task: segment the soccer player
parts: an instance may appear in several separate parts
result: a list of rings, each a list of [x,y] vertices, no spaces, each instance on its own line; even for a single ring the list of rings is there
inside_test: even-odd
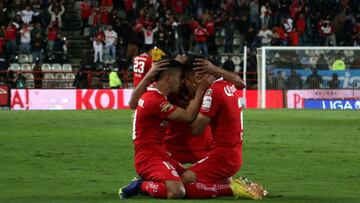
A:
[[[212,145],[212,135],[209,127],[208,126],[201,135],[193,136],[191,133],[191,129],[189,123],[170,121],[166,131],[165,144],[167,151],[171,156],[172,158],[181,163],[194,163],[206,157]],[[230,81],[234,82],[237,88],[241,89],[246,85],[237,74],[229,72],[215,66],[209,66],[207,67],[199,67],[195,68],[198,72],[203,73],[207,72],[215,76],[221,76]],[[194,97],[194,92],[190,93],[184,84],[179,93],[170,95],[169,100],[171,103],[180,107],[185,108],[190,100]],[[143,85],[138,85],[133,91],[129,104],[131,109],[135,109],[140,96],[146,91],[147,84],[151,83],[154,74],[150,74],[145,76]],[[194,58],[202,58],[198,56],[187,56],[189,57],[179,56],[175,59],[188,66],[193,66]],[[150,70],[154,72],[158,70]]]
[[[136,87],[144,77],[145,75],[150,69],[152,65],[152,59],[147,51],[146,51],[140,55],[135,57],[133,61],[133,81],[134,87]]]
[[[203,99],[201,110],[196,119],[191,125],[193,134],[201,134],[209,124],[210,125],[213,137],[213,145],[207,157],[206,157],[193,165],[181,175],[184,184],[197,183],[212,183],[226,182],[230,178],[238,172],[242,164],[242,145],[243,141],[242,108],[239,96],[236,88],[233,83],[226,81],[222,78],[218,78],[208,89]],[[226,184],[222,187],[229,188],[228,193],[224,196],[236,195],[234,196],[252,199],[261,199],[267,193],[260,185],[246,182],[240,179],[231,180],[230,184]],[[197,83],[198,74],[194,71],[190,70],[185,73],[187,87]],[[197,59],[194,65],[200,68],[211,67],[215,66],[210,62],[203,59]],[[204,193],[196,193],[196,190],[189,190],[186,195],[200,198],[204,197]],[[208,195],[217,195],[215,190],[211,190]],[[192,187],[201,187],[197,184]]]
[[[136,171],[144,181],[136,185],[143,191],[148,193],[154,197],[167,198],[181,198],[185,195],[185,190],[178,173],[182,174],[183,169],[182,165],[176,161],[170,158],[166,151],[164,144],[165,131],[168,124],[168,120],[173,120],[186,122],[190,122],[194,120],[200,107],[201,101],[206,89],[212,83],[207,80],[202,80],[194,98],[185,109],[172,105],[166,98],[172,93],[177,93],[182,82],[182,64],[174,60],[156,63],[154,66],[159,66],[155,69],[166,68],[165,70],[161,70],[157,75],[153,86],[147,88],[147,92],[143,94],[139,100],[134,116],[133,125],[133,138],[135,149],[135,167]],[[120,190],[120,196],[124,198],[133,196],[127,189],[129,188],[124,188]]]

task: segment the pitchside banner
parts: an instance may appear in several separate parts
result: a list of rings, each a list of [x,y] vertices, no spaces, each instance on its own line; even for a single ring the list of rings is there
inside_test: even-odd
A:
[[[335,72],[338,76],[338,78],[340,82],[339,88],[342,89],[352,88],[359,89],[360,87],[360,70],[348,70],[340,71],[323,70],[319,70],[318,73],[322,78],[323,80],[323,87],[328,87],[328,83],[332,78],[332,76]],[[312,74],[311,70],[309,70],[297,69],[296,71],[303,81],[304,82],[305,82],[307,77]],[[290,76],[291,69],[273,69],[272,71],[274,76],[276,76],[277,72],[280,71],[282,72],[286,79]]]
[[[329,108],[330,106],[330,101],[337,101],[341,100],[346,101],[352,100],[356,101],[360,100],[360,90],[337,90],[323,89],[320,89],[316,90],[288,90],[287,93],[287,108],[294,109],[302,109],[309,106],[305,106],[305,101],[312,102],[311,100],[319,100],[317,101],[327,100],[329,100],[325,102]],[[342,104],[345,106],[346,102]],[[316,105],[313,103],[311,103],[311,105]]]
[[[0,107],[5,106],[9,106],[9,87],[6,85],[0,85]]]
[[[132,93],[132,89],[116,89],[118,90],[110,89],[57,89],[11,89],[11,109],[16,110],[84,110],[107,109],[125,109],[129,108],[128,103]],[[266,96],[266,108],[284,108],[283,99],[283,94],[281,90],[268,90]],[[257,90],[248,90],[247,95],[246,108],[258,108],[258,94]],[[242,91],[239,92],[242,96]]]
[[[350,110],[359,110],[360,108],[360,100],[318,100],[308,99],[310,100],[305,100],[305,108],[308,109],[331,109]]]

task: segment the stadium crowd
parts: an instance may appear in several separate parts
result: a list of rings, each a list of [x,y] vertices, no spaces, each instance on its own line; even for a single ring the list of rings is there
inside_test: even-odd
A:
[[[199,0],[195,1],[187,0],[148,0],[144,1],[136,0],[124,0],[120,1],[106,0],[84,0],[75,2],[79,7],[79,19],[82,23],[82,34],[88,37],[91,42],[94,54],[87,62],[92,68],[94,62],[104,62],[113,64],[121,70],[132,68],[132,62],[135,57],[152,49],[152,53],[161,52],[169,58],[179,54],[194,53],[205,55],[217,65],[221,65],[221,54],[242,54],[244,44],[252,51],[261,46],[357,46],[360,41],[360,0],[354,0],[245,0]],[[26,0],[13,1],[1,0],[0,5],[1,10],[0,23],[3,29],[0,33],[1,57],[1,70],[6,70],[8,62],[19,52],[30,53],[40,61],[57,58],[49,53],[53,51],[62,53],[61,57],[66,59],[67,43],[61,32],[62,22],[61,18],[64,12],[63,1],[53,0]],[[255,55],[250,53],[248,71],[256,72],[257,67]],[[236,70],[230,61],[226,67],[232,71]]]

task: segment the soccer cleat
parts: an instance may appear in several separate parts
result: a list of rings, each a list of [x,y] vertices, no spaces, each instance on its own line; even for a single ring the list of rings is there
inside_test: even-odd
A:
[[[119,189],[119,195],[120,199],[124,199],[129,198],[133,196],[138,195],[141,193],[141,185],[143,181],[140,177],[134,177],[134,179],[127,185]]]
[[[253,183],[246,179],[238,178],[239,179],[234,179],[230,184],[230,188],[232,189],[233,193],[236,198],[243,198],[247,199],[260,200],[269,193],[260,185],[255,183]]]

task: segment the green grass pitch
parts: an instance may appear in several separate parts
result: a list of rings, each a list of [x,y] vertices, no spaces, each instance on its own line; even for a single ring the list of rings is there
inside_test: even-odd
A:
[[[121,110],[117,111],[0,111],[0,202],[119,202],[117,191],[119,187],[129,182],[135,175],[133,167],[133,149],[131,137],[131,111]],[[315,111],[293,110],[244,110],[244,124],[245,128],[243,153],[244,159],[243,167],[237,175],[245,176],[266,186],[272,195],[261,202],[360,202],[360,111]],[[157,200],[146,197],[138,197],[125,201],[130,202],[166,202],[169,200]],[[209,199],[201,202],[215,202],[249,201],[230,198]],[[178,200],[185,202],[200,202],[199,200]]]

